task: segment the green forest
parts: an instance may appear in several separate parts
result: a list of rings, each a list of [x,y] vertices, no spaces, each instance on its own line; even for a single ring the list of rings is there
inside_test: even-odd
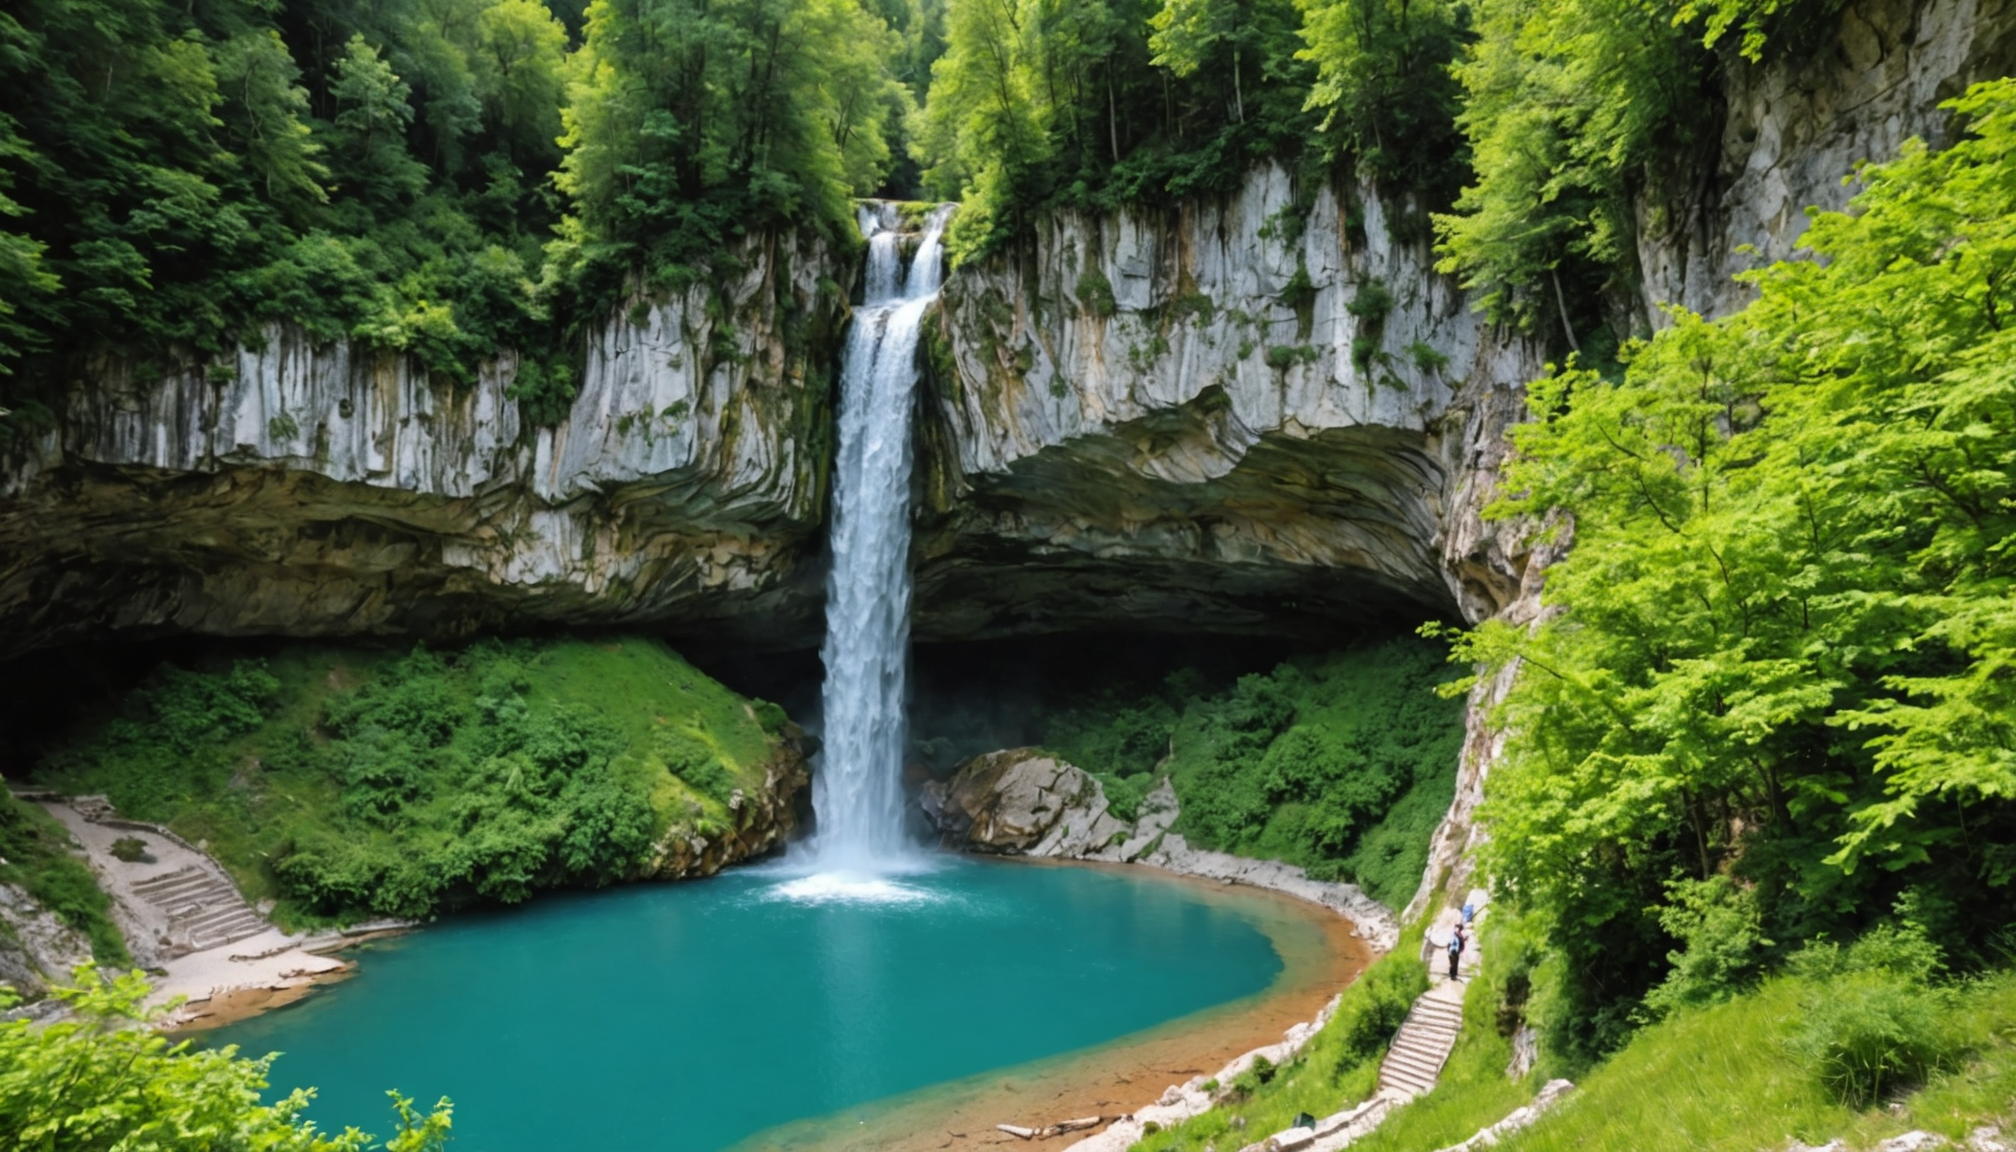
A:
[[[1638,242],[1685,211],[1720,158],[1732,78],[1833,48],[1842,0],[14,0],[0,16],[0,452],[56,426],[65,393],[103,355],[229,381],[234,353],[279,324],[417,364],[439,384],[465,388],[509,351],[527,430],[565,418],[591,332],[620,312],[735,272],[745,244],[790,229],[852,253],[857,198],[958,202],[946,243],[954,265],[1023,260],[1046,217],[1223,198],[1263,162],[1292,172],[1300,208],[1329,186],[1362,230],[1361,187],[1381,196],[1393,241],[1429,254],[1499,337],[1528,341],[1549,364],[1526,393],[1488,520],[1529,544],[1568,545],[1546,572],[1538,619],[1490,620],[1208,679],[1192,670],[1048,702],[1033,741],[1093,773],[1122,817],[1166,777],[1183,805],[1175,830],[1199,846],[1286,862],[1404,908],[1455,790],[1468,692],[1503,743],[1484,784],[1477,876],[1492,902],[1444,1082],[1360,1148],[1451,1148],[1561,1074],[1582,1082],[1580,1101],[1507,1148],[1709,1147],[1737,1151],[1845,1136],[1861,1147],[1915,1122],[1959,1138],[1981,1117],[2016,1117],[2016,292],[2016,79],[1944,90],[1946,135],[1859,166],[1846,212],[1813,212],[1796,257],[1746,274],[1741,307],[1723,316],[1645,312]],[[407,638],[396,650],[305,642],[164,665],[37,751],[33,779],[200,839],[287,928],[438,914],[648,876],[668,837],[717,835],[799,735],[778,707],[734,694],[651,637],[483,640],[438,650]],[[83,969],[56,1026],[0,1019],[0,1132],[24,1147],[171,1147],[156,1129],[208,1127],[207,1148],[363,1149],[373,1137],[314,1130],[301,1095],[261,1103],[267,1065],[145,1033],[144,980]],[[1234,1148],[1377,1088],[1379,1061],[1427,980],[1416,921],[1291,1066],[1254,1068],[1204,1117],[1144,1135],[1148,1149]],[[132,959],[88,870],[41,809],[0,796],[0,876],[81,933],[107,971]],[[451,1117],[394,1096],[398,1152],[440,1147]],[[917,731],[922,769],[943,773],[970,750]]]
[[[1394,197],[1403,227],[1437,250],[1498,319],[1543,331],[1565,348],[1611,348],[1645,324],[1630,306],[1633,200],[1712,131],[1718,78],[1772,52],[1795,52],[1834,0],[1725,0],[1657,9],[1626,0],[806,0],[386,0],[205,0],[27,0],[0,14],[0,410],[0,437],[47,425],[56,394],[83,357],[117,349],[147,366],[231,373],[229,352],[279,322],[411,358],[441,380],[465,384],[504,348],[522,354],[510,388],[537,420],[558,420],[574,392],[583,334],[633,297],[676,292],[731,261],[738,242],[773,229],[809,229],[853,246],[851,196],[960,200],[950,248],[955,261],[983,258],[1025,239],[1042,213],[1061,207],[1108,208],[1224,192],[1262,159],[1292,166],[1306,186],[1356,173]]]

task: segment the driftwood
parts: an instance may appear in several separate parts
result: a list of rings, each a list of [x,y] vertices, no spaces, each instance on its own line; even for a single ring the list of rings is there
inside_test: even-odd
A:
[[[996,1124],[997,1129],[1023,1140],[1042,1139],[1097,1127],[1105,1119],[1099,1115],[1083,1118],[1068,1120],[1040,1128],[1033,1128],[1008,1124]]]

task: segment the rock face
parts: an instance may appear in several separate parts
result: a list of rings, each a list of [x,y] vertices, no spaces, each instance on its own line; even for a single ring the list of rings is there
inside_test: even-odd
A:
[[[1542,349],[1489,328],[1450,278],[1437,274],[1422,215],[1361,185],[1299,182],[1280,167],[1261,167],[1224,198],[1104,215],[1060,213],[1010,256],[957,270],[926,335],[927,383],[920,399],[916,635],[935,641],[1090,627],[1346,636],[1383,617],[1486,619],[1533,595],[1539,562],[1521,528],[1481,520]],[[816,635],[820,538],[836,364],[853,259],[813,241],[770,237],[732,255],[731,271],[668,299],[624,308],[590,339],[580,395],[558,427],[530,430],[508,392],[516,370],[508,353],[467,389],[429,381],[407,361],[276,329],[228,362],[161,373],[113,357],[85,368],[62,396],[53,428],[0,454],[0,656],[73,637],[171,632],[454,635],[535,624],[660,624],[670,631],[808,645]],[[1841,206],[1854,162],[1891,154],[1907,135],[1946,136],[1939,100],[2016,63],[2016,12],[2003,0],[1858,0],[1814,48],[1765,66],[1731,66],[1724,137],[1642,209],[1638,255],[1647,312],[1670,300],[1719,314],[1745,298],[1732,273],[1793,250],[1810,204]]]
[[[71,637],[108,633],[454,634],[547,621],[577,624],[650,620],[695,626],[749,620],[778,635],[810,634],[817,604],[816,555],[831,427],[831,383],[852,260],[811,240],[790,244],[771,238],[742,253],[735,272],[661,301],[636,301],[591,338],[578,397],[559,426],[528,430],[508,393],[517,365],[507,354],[466,389],[430,380],[410,361],[276,327],[229,362],[143,376],[131,361],[104,358],[68,388],[54,427],[0,458],[0,656]]]
[[[1843,6],[1838,26],[1763,66],[1731,67],[1725,95],[1727,115],[1718,150],[1699,164],[1690,184],[1646,198],[1641,209],[1639,255],[1645,306],[1656,320],[1661,305],[1674,302],[1706,315],[1721,315],[1749,300],[1752,291],[1732,279],[1738,272],[1792,256],[1807,226],[1807,206],[1839,211],[1857,189],[1842,182],[1861,162],[1888,160],[1914,135],[1938,147],[1951,141],[1950,117],[1938,104],[1964,92],[1967,85],[2016,71],[2016,11],[2004,0],[1863,0]]]
[[[1523,384],[1541,367],[1538,348],[1492,334],[1450,279],[1437,275],[1420,220],[1401,223],[1369,188],[1301,187],[1283,168],[1267,166],[1222,203],[1100,217],[1063,213],[1044,223],[1031,252],[954,272],[930,337],[931,377],[922,411],[925,497],[916,552],[918,634],[941,640],[1082,627],[1163,627],[1302,634],[1358,627],[1374,616],[1487,615],[1516,587],[1518,563],[1473,519],[1478,474],[1495,466],[1505,422],[1520,415]]]
[[[50,984],[68,984],[73,968],[92,959],[89,942],[21,888],[11,884],[0,884],[0,926],[7,930],[0,934],[0,984],[11,985],[24,999],[35,1000],[45,995]]]
[[[1084,857],[1115,847],[1126,838],[1131,826],[1112,816],[1099,783],[1080,769],[1037,750],[1024,748],[985,754],[961,764],[949,782],[927,782],[922,799],[925,812],[948,843],[983,852],[1059,857]]]

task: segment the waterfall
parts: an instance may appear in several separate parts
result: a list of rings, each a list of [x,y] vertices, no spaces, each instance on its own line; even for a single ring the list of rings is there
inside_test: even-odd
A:
[[[819,868],[873,872],[904,853],[902,774],[911,579],[908,563],[913,399],[917,377],[915,357],[922,317],[941,285],[941,236],[949,208],[933,211],[908,272],[902,267],[897,211],[890,205],[869,204],[860,208],[860,224],[869,246],[863,305],[855,311],[842,363],[838,450],[830,538],[833,564],[828,583],[823,692],[824,747],[813,790],[818,829],[811,848]]]

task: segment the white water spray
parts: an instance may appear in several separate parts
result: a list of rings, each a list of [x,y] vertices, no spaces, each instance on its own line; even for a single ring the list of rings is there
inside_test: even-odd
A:
[[[813,790],[818,829],[810,848],[817,868],[857,874],[885,871],[905,854],[901,773],[906,731],[904,712],[911,584],[908,563],[912,458],[911,418],[917,375],[915,359],[921,321],[941,282],[941,236],[949,208],[933,211],[907,274],[902,266],[896,211],[891,205],[863,205],[858,218],[869,245],[863,305],[855,311],[843,361],[831,542],[833,564],[828,584],[823,693],[824,747]]]

